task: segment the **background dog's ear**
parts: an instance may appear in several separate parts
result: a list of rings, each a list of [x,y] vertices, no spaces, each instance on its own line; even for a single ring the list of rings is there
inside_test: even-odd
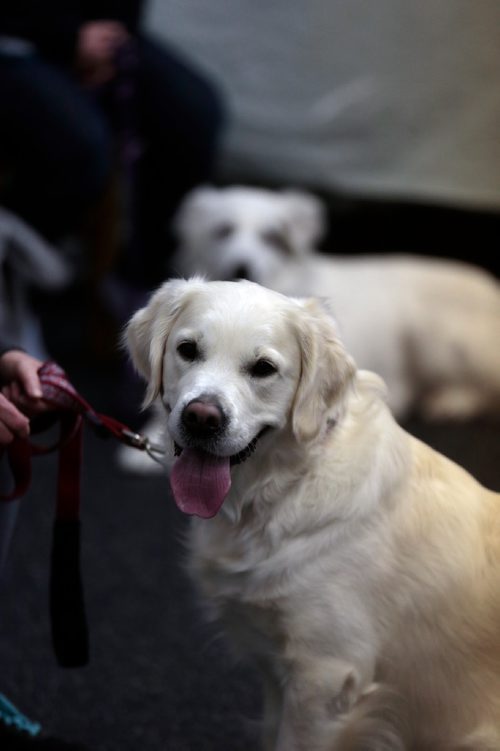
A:
[[[134,366],[147,383],[147,388],[143,404],[144,408],[150,405],[159,394],[161,386],[163,356],[167,339],[173,324],[181,310],[185,299],[188,281],[177,279],[166,282],[155,292],[146,306],[135,313],[125,328],[123,339],[123,344],[128,351]]]
[[[292,408],[292,428],[297,440],[303,442],[316,438],[325,422],[325,413],[336,419],[341,415],[347,394],[353,380],[356,369],[354,361],[347,353],[338,336],[335,322],[325,307],[316,299],[301,301],[302,311],[297,324],[297,330],[301,353],[301,376]]]
[[[174,234],[181,242],[187,239],[192,235],[197,235],[204,227],[207,220],[211,218],[215,206],[217,206],[221,191],[217,188],[208,185],[204,185],[196,188],[188,193],[188,194],[181,204],[173,220],[172,229]]]
[[[289,228],[294,249],[299,253],[304,253],[313,250],[324,235],[326,227],[325,207],[322,201],[313,194],[296,190],[283,190],[282,195],[287,203],[287,213],[289,217]]]

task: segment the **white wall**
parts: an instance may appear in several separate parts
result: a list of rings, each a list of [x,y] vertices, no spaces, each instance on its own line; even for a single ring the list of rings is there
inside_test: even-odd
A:
[[[500,1],[494,0],[153,0],[149,7],[149,28],[157,35],[172,42],[204,66],[226,93],[232,121],[224,143],[222,166],[224,172],[254,179],[265,178],[375,196],[388,195],[499,208],[500,198]]]

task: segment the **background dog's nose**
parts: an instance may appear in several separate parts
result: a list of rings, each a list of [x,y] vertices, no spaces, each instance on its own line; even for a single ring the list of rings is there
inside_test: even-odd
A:
[[[251,281],[251,275],[250,268],[244,264],[240,264],[240,265],[234,268],[231,278],[235,280],[242,279],[246,279]]]
[[[182,415],[182,421],[185,428],[190,434],[201,436],[212,435],[221,429],[224,418],[222,410],[218,405],[212,402],[206,402],[199,400],[194,400],[184,407]]]

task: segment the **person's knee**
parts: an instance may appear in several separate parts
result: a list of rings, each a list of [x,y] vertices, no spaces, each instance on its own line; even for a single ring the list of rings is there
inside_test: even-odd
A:
[[[205,152],[213,149],[226,122],[226,108],[223,94],[216,82],[196,66],[170,50],[148,39],[140,38],[140,56],[139,81],[142,91],[142,103],[147,114],[145,120],[153,125],[153,130],[167,141],[174,136],[180,143],[184,142],[191,148]]]
[[[89,205],[99,198],[108,181],[112,168],[112,138],[104,122],[92,125],[88,124],[61,146],[57,160],[58,164],[54,166],[54,178],[64,183],[64,189],[68,199],[77,200],[84,206]]]
[[[184,118],[185,132],[191,134],[194,138],[194,143],[199,149],[210,152],[215,146],[223,130],[226,119],[225,103],[221,92],[214,82],[193,72],[190,89],[190,96],[185,99],[181,111]]]
[[[211,145],[215,145],[218,141],[227,121],[227,114],[225,102],[220,91],[213,85],[207,85],[207,91],[205,97],[205,117],[206,115],[205,125],[207,137]]]
[[[187,115],[193,123],[203,123],[203,129],[210,140],[216,137],[222,129],[226,120],[226,110],[225,101],[219,88],[213,81],[198,74],[193,73],[191,92],[191,96],[187,103]]]

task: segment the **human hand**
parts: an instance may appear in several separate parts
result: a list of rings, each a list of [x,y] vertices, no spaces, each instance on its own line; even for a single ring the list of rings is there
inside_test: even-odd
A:
[[[105,83],[113,78],[116,72],[114,59],[117,49],[130,37],[123,23],[112,20],[100,20],[86,22],[79,28],[76,52],[76,65],[85,86],[94,87]]]
[[[7,446],[16,437],[26,438],[29,434],[30,430],[30,426],[29,419],[14,406],[15,405],[0,392],[0,448]]]
[[[0,446],[4,446],[12,441],[15,436],[26,437],[29,433],[29,417],[44,411],[48,408],[48,404],[44,401],[38,371],[42,364],[40,360],[22,351],[10,350],[0,356],[0,379],[4,384],[0,394]]]

